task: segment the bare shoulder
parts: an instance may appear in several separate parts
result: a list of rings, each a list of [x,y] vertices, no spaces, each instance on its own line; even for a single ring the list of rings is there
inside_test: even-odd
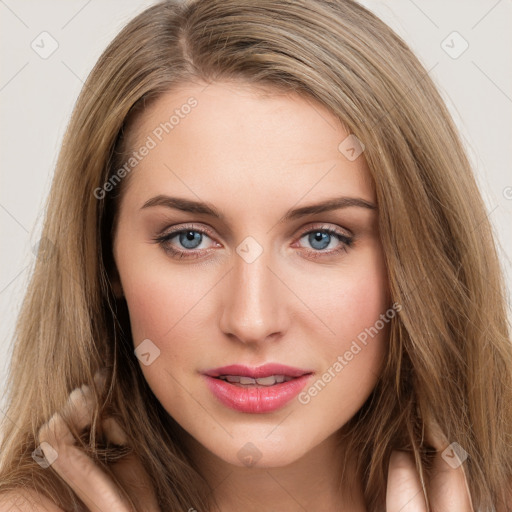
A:
[[[15,490],[0,494],[0,512],[65,512],[53,502],[33,489],[21,488],[19,490]]]

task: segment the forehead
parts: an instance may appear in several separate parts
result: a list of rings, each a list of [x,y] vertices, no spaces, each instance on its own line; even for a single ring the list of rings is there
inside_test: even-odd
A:
[[[299,94],[265,90],[236,82],[217,82],[210,84],[185,84],[161,96],[136,118],[129,131],[127,141],[127,156],[145,146],[150,148],[140,160],[130,178],[130,188],[140,202],[145,194],[163,192],[157,189],[167,187],[172,191],[179,190],[200,196],[209,195],[208,199],[224,201],[245,194],[244,202],[254,200],[257,195],[277,194],[295,203],[306,194],[320,198],[331,197],[333,190],[373,200],[374,196],[370,174],[363,155],[352,161],[340,149],[340,144],[350,135],[335,116],[321,104]]]

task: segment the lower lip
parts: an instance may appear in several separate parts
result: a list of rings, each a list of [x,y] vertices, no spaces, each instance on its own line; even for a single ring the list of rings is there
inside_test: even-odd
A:
[[[307,374],[289,381],[269,386],[240,387],[223,380],[205,375],[206,382],[210,390],[217,398],[222,403],[226,406],[237,411],[247,413],[268,413],[279,409],[285,405],[300,393],[305,386],[312,374]]]

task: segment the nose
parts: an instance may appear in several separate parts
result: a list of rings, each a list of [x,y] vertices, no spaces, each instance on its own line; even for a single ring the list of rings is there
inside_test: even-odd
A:
[[[224,308],[220,317],[220,329],[228,336],[246,344],[259,344],[263,342],[279,339],[287,330],[289,316],[286,311],[286,288],[277,276],[268,253],[264,251],[256,260],[249,263],[237,255],[234,256],[234,269],[226,276]]]

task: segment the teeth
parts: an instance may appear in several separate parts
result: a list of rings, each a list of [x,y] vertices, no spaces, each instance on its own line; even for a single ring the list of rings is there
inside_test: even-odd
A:
[[[277,383],[281,383],[286,382],[292,380],[292,377],[281,375],[275,375],[262,378],[254,378],[243,376],[238,376],[226,375],[224,376],[219,376],[219,378],[228,382],[233,383],[245,385],[254,385],[271,386]]]
[[[274,385],[276,383],[276,379],[275,376],[267,376],[269,377],[255,379],[257,380],[256,381],[259,385],[268,386]]]
[[[239,383],[244,385],[247,384],[256,384],[257,380],[249,377],[241,376],[239,378]]]

